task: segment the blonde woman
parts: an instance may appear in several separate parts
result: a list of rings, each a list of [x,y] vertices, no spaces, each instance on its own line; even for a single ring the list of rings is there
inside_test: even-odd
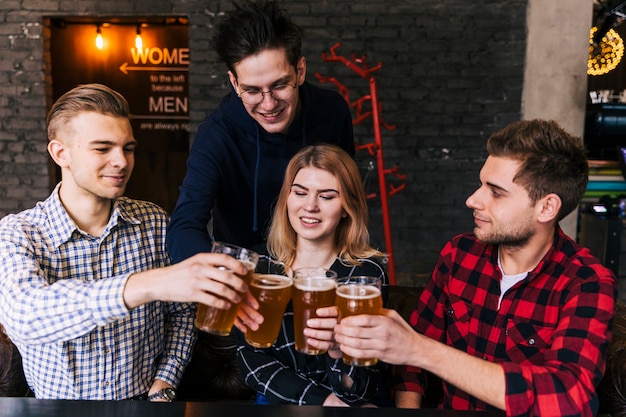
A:
[[[370,246],[367,227],[368,211],[361,177],[355,162],[345,151],[333,145],[318,145],[304,148],[290,160],[276,205],[268,236],[267,253],[295,269],[306,267],[320,267],[334,270],[339,277],[365,275],[381,277],[385,288],[389,280],[381,261],[384,254]],[[307,355],[294,350],[293,311],[291,303],[287,308],[277,342],[270,348],[258,349],[246,344],[242,336],[238,331],[238,359],[245,383],[257,391],[257,403],[286,404],[321,404],[331,406],[368,406],[384,404],[386,393],[384,387],[387,365],[383,363],[370,367],[351,367],[342,362],[342,354],[333,339],[333,328],[337,321],[336,308],[330,316],[313,320],[316,327],[305,330],[310,343],[329,352],[321,355]],[[247,326],[257,328],[252,310]],[[255,307],[257,302],[248,300]]]

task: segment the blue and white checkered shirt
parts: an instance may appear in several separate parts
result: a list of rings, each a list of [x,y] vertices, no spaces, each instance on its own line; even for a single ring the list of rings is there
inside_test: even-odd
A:
[[[143,305],[129,311],[122,298],[127,278],[134,273],[165,266],[170,263],[165,246],[165,234],[168,216],[162,209],[151,203],[121,197],[115,202],[110,220],[101,236],[96,237],[79,230],[60,202],[57,187],[51,196],[31,209],[4,217],[0,222],[0,320],[23,357],[23,366],[28,383],[38,398],[108,400],[124,399],[146,393],[156,377],[177,387],[190,356],[194,340],[193,319],[195,308],[192,304],[156,302]]]

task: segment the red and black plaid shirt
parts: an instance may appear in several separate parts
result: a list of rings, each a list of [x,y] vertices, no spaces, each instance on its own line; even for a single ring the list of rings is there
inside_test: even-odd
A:
[[[500,364],[506,373],[506,415],[535,415],[554,416],[575,415],[592,416],[598,411],[598,401],[595,389],[602,377],[605,367],[605,357],[610,339],[617,285],[614,275],[584,248],[577,245],[558,228],[552,248],[528,276],[505,293],[499,309],[501,271],[497,266],[497,246],[483,244],[470,234],[457,236],[443,248],[432,277],[410,319],[411,325],[419,332],[472,355]],[[484,410],[494,408],[450,384],[444,383],[443,408]],[[395,390],[424,392],[425,374],[416,367],[400,367]]]

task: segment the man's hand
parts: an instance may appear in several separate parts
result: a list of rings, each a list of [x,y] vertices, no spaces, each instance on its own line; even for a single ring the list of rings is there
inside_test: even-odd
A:
[[[179,263],[166,267],[133,274],[128,278],[123,295],[126,306],[130,309],[155,300],[181,302],[195,302],[222,309],[227,309],[233,303],[237,303],[242,300],[242,296],[248,289],[247,284],[237,275],[244,276],[247,270],[242,263],[229,255],[213,253],[200,253]]]
[[[339,344],[342,352],[357,358],[374,357],[385,362],[397,365],[408,364],[408,360],[419,355],[419,338],[424,336],[420,335],[394,310],[383,309],[383,315],[361,315],[346,317],[335,327],[335,339]]]
[[[389,364],[415,366],[432,372],[456,387],[500,409],[505,411],[505,390],[506,382],[503,368],[500,364],[489,362],[418,333],[394,310],[383,309],[383,315],[362,315],[346,317],[335,327],[335,337],[343,353],[356,357],[375,357]],[[397,403],[399,407],[419,405],[414,397],[408,402]],[[401,401],[410,400],[402,397]]]

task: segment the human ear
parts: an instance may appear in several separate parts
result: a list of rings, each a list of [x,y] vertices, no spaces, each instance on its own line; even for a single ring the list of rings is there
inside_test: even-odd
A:
[[[67,151],[66,147],[64,143],[60,141],[55,139],[56,140],[50,140],[47,147],[49,153],[54,162],[62,168],[66,168],[69,166],[69,162],[67,158]]]
[[[538,220],[545,223],[549,222],[556,219],[558,215],[562,205],[561,199],[558,195],[554,193],[550,193],[538,201],[536,207],[538,211]]]
[[[230,71],[228,71],[228,74],[230,82],[233,88],[237,94],[239,94],[238,89],[238,83],[235,75]]]
[[[297,83],[299,86],[303,84],[305,80],[306,76],[306,60],[304,56],[302,56],[298,61],[296,68],[297,74]]]

